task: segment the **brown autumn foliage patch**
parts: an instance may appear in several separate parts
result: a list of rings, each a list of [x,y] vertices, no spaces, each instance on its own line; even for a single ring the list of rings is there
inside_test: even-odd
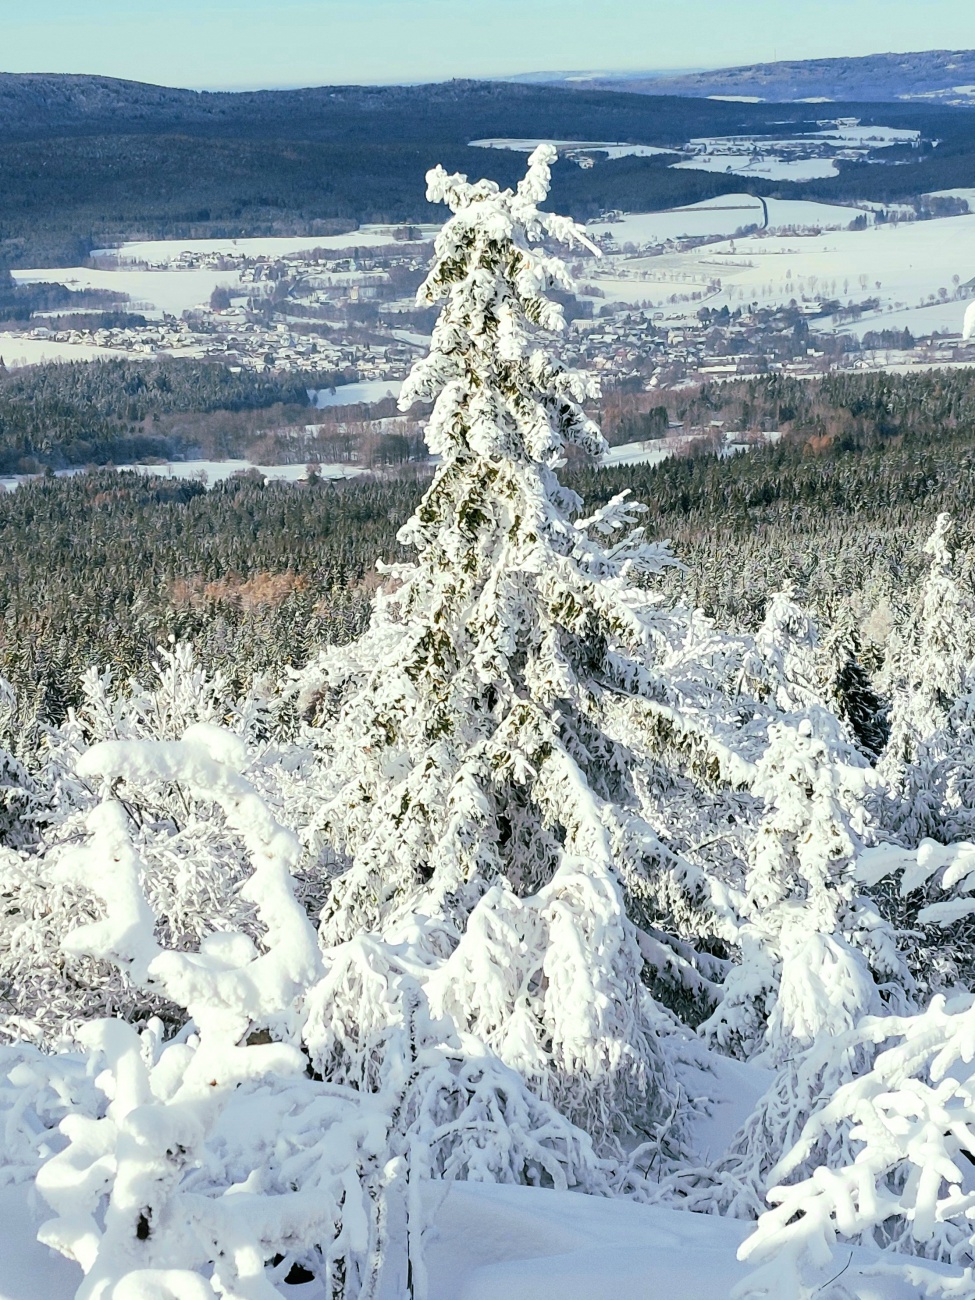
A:
[[[175,578],[170,585],[170,600],[173,607],[198,606],[212,602],[228,603],[250,612],[261,608],[277,608],[294,592],[305,590],[308,586],[309,578],[289,572],[273,573],[261,571],[245,579],[231,574],[210,582],[205,582],[201,577]]]

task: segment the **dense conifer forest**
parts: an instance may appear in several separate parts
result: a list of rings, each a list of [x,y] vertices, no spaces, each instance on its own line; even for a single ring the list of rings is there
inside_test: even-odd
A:
[[[7,77],[0,80],[5,137],[0,144],[0,266],[78,265],[92,249],[136,234],[146,238],[325,233],[325,222],[418,222],[430,217],[421,182],[426,160],[437,156],[449,169],[477,175],[484,166],[483,150],[467,147],[476,138],[546,136],[592,140],[622,140],[679,148],[691,137],[740,133],[786,135],[815,130],[819,111],[808,105],[754,104],[480,82],[410,87],[327,87],[298,91],[203,94],[96,78]],[[865,122],[922,130],[926,144],[894,167],[844,161],[837,177],[797,184],[668,168],[669,157],[610,159],[587,171],[565,161],[553,168],[553,204],[583,220],[611,208],[636,211],[688,204],[724,193],[747,191],[788,198],[899,200],[970,183],[975,145],[975,114],[921,104],[835,104],[830,115],[855,115]],[[501,183],[512,184],[521,168],[517,155],[501,151],[490,161]]]
[[[340,384],[345,376],[328,371],[262,373],[246,370],[236,371],[216,362],[166,359],[151,362],[118,360],[45,364],[10,371],[0,368],[0,473],[15,474],[72,466],[126,463],[150,458],[179,459],[197,453],[235,456],[254,437],[255,425],[244,413],[260,413],[257,429],[307,420],[309,390]],[[222,418],[206,420],[217,412]]]
[[[140,671],[169,634],[193,641],[204,661],[243,682],[255,671],[300,664],[326,639],[347,640],[365,624],[378,559],[403,559],[395,534],[416,504],[426,479],[414,472],[298,487],[264,482],[257,471],[215,486],[104,471],[33,481],[0,498],[0,545],[8,559],[0,572],[0,604],[4,609],[0,670],[18,689],[24,707],[56,720],[76,698],[81,668],[90,662],[110,664],[122,675]],[[712,447],[653,466],[590,468],[577,461],[566,480],[593,507],[626,488],[647,505],[648,535],[671,539],[686,569],[666,572],[656,580],[670,595],[679,594],[724,624],[753,629],[763,618],[769,595],[788,580],[827,627],[851,608],[873,668],[879,666],[890,621],[909,603],[926,565],[919,546],[939,511],[949,511],[961,526],[960,563],[966,576],[975,560],[966,524],[975,509],[975,376],[958,370],[905,376],[836,374],[811,383],[780,378],[708,386],[671,402],[670,416],[696,426],[720,419],[729,430],[782,429],[782,441],[725,458]],[[73,399],[113,422],[125,402],[133,420],[184,404],[243,406],[298,397],[284,382],[231,374],[218,367],[109,363],[96,366],[38,368],[0,384],[1,395],[37,415],[38,405],[20,399],[51,388],[66,405]]]

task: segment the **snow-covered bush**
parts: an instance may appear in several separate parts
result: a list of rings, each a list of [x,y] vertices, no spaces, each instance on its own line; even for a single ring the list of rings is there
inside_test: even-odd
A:
[[[890,737],[881,765],[893,792],[891,823],[898,836],[914,844],[926,836],[941,840],[975,836],[975,816],[972,812],[972,745],[975,729],[972,695],[975,690],[975,598],[960,577],[951,545],[954,524],[948,514],[941,514],[923,549],[931,558],[931,566],[916,607],[896,637],[883,674],[891,696]]]
[[[722,1003],[703,1028],[707,1036],[724,1050],[777,1066],[827,1036],[847,1031],[860,1016],[880,1011],[885,987],[905,983],[906,975],[894,938],[871,903],[858,895],[854,866],[865,829],[862,807],[852,802],[840,767],[832,762],[823,742],[813,738],[808,722],[795,731],[781,724],[772,728],[769,748],[760,763],[752,791],[764,799],[767,810],[751,844],[740,945],[741,961],[730,970]]]
[[[36,837],[37,794],[23,762],[15,753],[14,734],[17,727],[15,694],[7,681],[0,676],[0,856],[5,847],[23,847]]]
[[[296,1016],[298,999],[322,971],[313,928],[293,893],[290,874],[301,849],[237,770],[241,756],[238,738],[202,722],[189,728],[180,741],[105,741],[86,752],[78,772],[104,795],[87,817],[90,841],[62,857],[58,871],[95,891],[105,912],[101,918],[70,929],[62,941],[66,951],[116,964],[137,989],[184,1009],[185,1031],[165,1041],[161,1022],[151,1020],[141,1032],[119,1019],[90,1021],[77,1034],[94,1063],[106,1103],[99,1114],[68,1114],[59,1125],[65,1145],[41,1167],[37,1187],[59,1216],[43,1227],[42,1239],[79,1263],[87,1276],[80,1295],[151,1294],[178,1300],[226,1293],[256,1300],[278,1294],[267,1273],[311,1260],[329,1295],[355,1296],[381,1257],[380,1186],[386,1175],[384,1112],[351,1090],[308,1080]],[[133,792],[144,782],[177,782],[195,797],[215,804],[248,855],[242,893],[254,909],[260,933],[260,948],[243,930],[214,930],[192,951],[176,951],[157,942],[157,918],[143,889],[146,867],[129,832],[130,816],[113,793],[122,781]]]
[[[764,1212],[741,1254],[757,1266],[735,1297],[805,1298],[836,1270],[837,1240],[869,1242],[971,1268],[973,1261],[972,1211],[975,1207],[975,1009],[970,993],[949,1002],[937,996],[924,1013],[909,1017],[869,1017],[830,1044],[833,1054],[868,1054],[865,1066],[818,1108],[770,1173],[772,1209]],[[900,1266],[902,1275],[923,1283],[926,1270],[916,1264]],[[945,1294],[970,1295],[974,1289],[969,1271],[968,1282]],[[928,1274],[934,1295],[945,1281]]]
[[[80,918],[97,919],[102,910],[86,875],[64,874],[61,861],[73,854],[98,796],[84,768],[90,744],[174,740],[192,726],[216,727],[217,722],[233,722],[236,734],[220,730],[237,766],[249,768],[268,796],[280,782],[268,779],[269,766],[248,739],[260,702],[228,700],[224,682],[203,672],[188,646],[175,645],[160,651],[156,684],[147,688],[134,681],[125,690],[113,691],[110,673],[87,672],[83,684],[84,705],[59,728],[47,731],[35,774],[37,814],[36,844],[17,852],[0,850],[0,894],[6,901],[0,916],[0,1035],[52,1043],[92,1016],[113,1014],[132,1019],[160,1013],[168,1022],[171,1012],[160,1000],[134,985],[124,972],[93,957],[64,951],[63,936]],[[247,871],[236,841],[214,815],[211,796],[191,792],[176,775],[148,775],[130,789],[121,774],[114,793],[126,813],[145,868],[145,886],[163,944],[178,949],[196,946],[212,929],[254,928],[254,907],[239,891]]]

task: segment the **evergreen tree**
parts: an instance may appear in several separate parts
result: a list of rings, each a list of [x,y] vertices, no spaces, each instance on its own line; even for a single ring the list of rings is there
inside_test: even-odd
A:
[[[33,823],[38,810],[36,806],[37,798],[32,781],[22,761],[12,752],[16,749],[14,733],[17,728],[17,703],[15,695],[8,682],[0,676],[0,853],[3,846],[21,847],[35,839],[36,829]]]
[[[812,1046],[824,1035],[849,1030],[861,1015],[881,1012],[886,994],[901,1000],[907,977],[892,934],[870,902],[859,896],[853,867],[866,830],[856,797],[821,741],[813,737],[809,723],[801,723],[797,732],[780,724],[772,729],[769,748],[760,762],[753,790],[764,800],[766,812],[756,832],[749,856],[740,960],[728,976],[725,998],[703,1031],[725,1051],[779,1065]]]
[[[975,601],[959,582],[951,543],[954,529],[951,516],[942,512],[923,548],[931,562],[926,581],[906,626],[899,632],[883,674],[891,692],[891,733],[883,763],[893,778],[917,757],[919,745],[945,725],[950,710],[966,685],[975,657]]]
[[[932,562],[916,606],[905,627],[899,631],[884,673],[892,693],[890,738],[880,764],[894,795],[890,819],[898,834],[914,845],[925,835],[948,840],[975,830],[975,821],[966,810],[966,792],[970,785],[972,714],[970,698],[975,681],[975,599],[959,575],[951,545],[953,527],[950,515],[941,514],[923,549]]]
[[[444,301],[429,357],[415,366],[400,402],[433,401],[427,443],[441,461],[433,482],[399,539],[419,550],[416,564],[391,567],[367,633],[351,647],[327,653],[305,681],[328,737],[325,759],[337,780],[318,827],[348,863],[322,914],[321,939],[334,945],[367,930],[392,937],[410,930],[427,962],[446,962],[426,986],[435,1009],[481,1039],[602,1141],[630,1125],[648,1134],[675,1108],[662,1017],[641,981],[643,958],[623,900],[660,847],[652,828],[640,817],[629,746],[646,745],[673,714],[657,664],[667,628],[639,581],[670,561],[633,526],[640,510],[618,497],[587,519],[575,519],[581,503],[555,476],[569,444],[596,453],[605,444],[581,405],[593,391],[588,380],[561,367],[549,350],[548,337],[563,327],[561,311],[543,292],[567,281],[561,263],[536,247],[543,237],[586,241],[569,221],[540,212],[554,152],[545,145],[533,153],[527,174],[514,193],[435,170],[428,178],[431,199],[447,202],[454,213],[437,240],[435,264],[420,294],[424,302]]]
[[[824,640],[822,648],[824,695],[830,707],[849,727],[863,752],[874,762],[882,753],[887,739],[887,723],[884,705],[863,665],[860,639],[852,612],[847,605]]]

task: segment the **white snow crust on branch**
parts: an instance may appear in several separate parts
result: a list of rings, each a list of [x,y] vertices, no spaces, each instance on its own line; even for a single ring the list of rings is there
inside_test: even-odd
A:
[[[14,853],[0,850],[0,894],[16,900],[0,916],[0,1038],[24,1038],[53,1047],[69,1041],[78,1025],[99,1015],[120,1014],[130,1020],[171,1013],[159,996],[135,987],[125,969],[61,948],[64,934],[86,916],[95,921],[101,910],[84,873],[61,872],[60,859],[89,834],[87,819],[97,801],[96,782],[84,772],[85,754],[92,741],[176,740],[192,726],[230,720],[236,732],[222,743],[235,746],[235,764],[277,796],[288,788],[256,748],[252,734],[260,722],[261,703],[251,695],[240,701],[229,699],[225,681],[204,673],[188,645],[161,648],[154,685],[116,688],[109,674],[89,670],[83,681],[83,704],[59,729],[48,729],[36,782],[40,815],[33,845]],[[212,930],[233,929],[256,935],[254,903],[239,891],[246,873],[238,838],[223,818],[215,818],[212,794],[197,794],[162,770],[118,794],[130,818],[130,830],[145,868],[143,883],[151,908],[159,919],[158,940],[169,949],[195,948]]]
[[[862,810],[844,808],[842,783],[822,741],[813,737],[808,722],[795,732],[779,723],[771,729],[769,747],[759,766],[753,792],[764,799],[767,810],[751,846],[741,943],[742,959],[728,976],[725,998],[703,1031],[724,1050],[775,1067],[819,1041],[850,1029],[861,1016],[881,1011],[883,976],[889,996],[897,996],[899,985],[909,982],[893,936],[872,903],[857,892],[854,865],[865,829]]]
[[[357,1095],[308,1083],[295,1017],[297,999],[322,972],[314,929],[293,894],[289,877],[300,848],[238,771],[243,749],[235,736],[209,724],[195,724],[180,741],[102,741],[79,762],[79,775],[102,786],[106,798],[89,814],[90,842],[61,859],[60,872],[83,879],[100,896],[105,917],[79,926],[64,939],[65,949],[122,965],[134,983],[184,1008],[192,1018],[189,1031],[163,1043],[160,1023],[151,1021],[142,1032],[120,1020],[93,1021],[78,1036],[102,1070],[96,1081],[109,1103],[99,1115],[67,1115],[59,1125],[67,1144],[40,1169],[37,1186],[59,1216],[44,1227],[41,1239],[78,1261],[87,1275],[78,1297],[149,1296],[176,1300],[218,1294],[262,1298],[278,1294],[264,1272],[270,1257],[319,1253],[322,1276],[330,1283],[366,1268],[376,1222],[363,1173],[378,1166],[383,1127]],[[128,833],[128,815],[112,791],[169,780],[218,806],[247,851],[252,869],[243,891],[255,907],[262,931],[261,951],[246,933],[227,931],[208,935],[195,953],[166,950],[156,940],[156,920],[142,886],[144,867]]]

